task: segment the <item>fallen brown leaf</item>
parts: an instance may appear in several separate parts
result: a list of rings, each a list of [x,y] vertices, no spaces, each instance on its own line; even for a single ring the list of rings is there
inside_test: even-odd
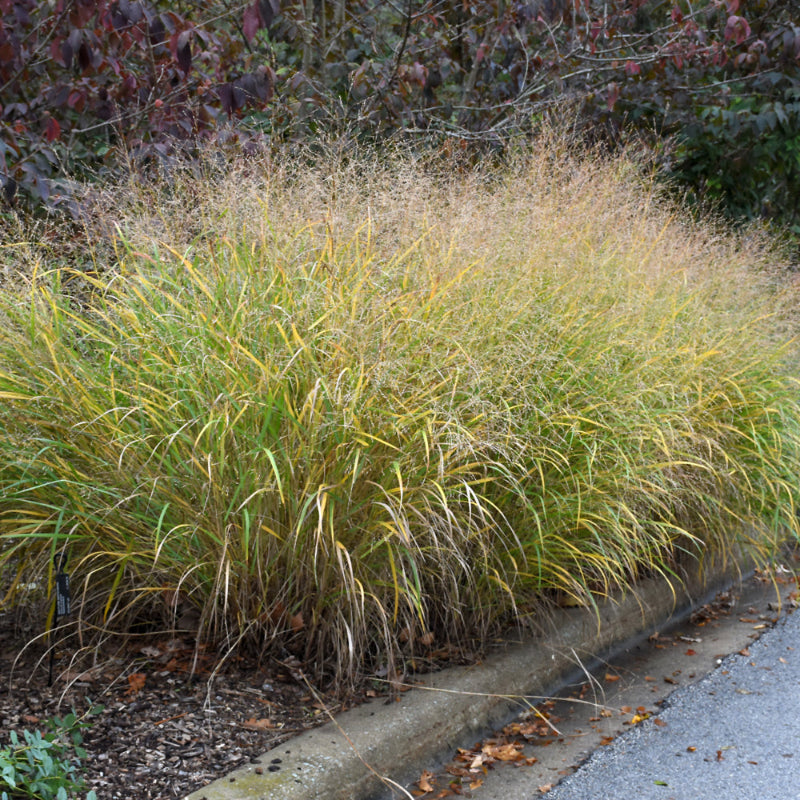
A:
[[[279,623],[285,616],[286,612],[286,607],[279,600],[273,607],[270,612],[263,613],[260,617],[260,621],[270,620],[275,624]]]
[[[514,761],[522,758],[521,752],[523,745],[517,742],[500,745],[485,745],[482,749],[482,753],[492,759],[500,761]]]
[[[423,793],[434,792],[434,787],[431,782],[431,779],[434,778],[434,774],[428,770],[424,770],[417,782],[419,788]]]
[[[605,680],[608,682],[615,682],[619,680],[620,680],[620,676],[607,673],[605,676]]]
[[[522,723],[516,722],[508,724],[503,730],[503,732],[508,735],[525,735],[528,733],[532,732],[531,729],[535,728],[535,723]]]
[[[475,755],[469,766],[470,771],[477,771],[482,768],[484,763],[486,760],[485,756],[481,752],[480,754]]]
[[[261,719],[251,718],[242,723],[242,727],[243,727],[249,730],[267,730],[277,728],[276,724],[269,718],[259,718]]]
[[[146,681],[146,674],[137,672],[129,675],[127,680],[129,685],[125,693],[129,696],[132,696],[138,693],[144,688]]]

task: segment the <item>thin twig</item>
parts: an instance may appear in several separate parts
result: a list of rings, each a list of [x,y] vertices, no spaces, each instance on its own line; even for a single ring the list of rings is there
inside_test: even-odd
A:
[[[398,790],[410,800],[414,800],[414,796],[399,784],[386,776],[382,775],[364,759],[357,747],[338,722],[322,698],[308,680],[304,673],[300,672],[301,677],[309,690],[314,696],[322,708],[350,746],[355,754],[366,768],[385,784]]]

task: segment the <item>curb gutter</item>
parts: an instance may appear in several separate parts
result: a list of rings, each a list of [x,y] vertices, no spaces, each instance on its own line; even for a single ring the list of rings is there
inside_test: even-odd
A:
[[[377,700],[337,715],[335,721],[300,735],[190,795],[184,800],[373,800],[401,795],[396,786],[410,784],[427,768],[447,760],[456,748],[469,746],[489,732],[501,728],[529,704],[555,693],[578,667],[578,660],[589,664],[595,657],[608,655],[630,643],[688,615],[692,609],[742,577],[744,568],[729,561],[727,565],[700,572],[696,566],[683,580],[683,585],[672,587],[665,579],[648,579],[623,595],[603,603],[597,612],[576,608],[558,609],[549,617],[547,633],[522,644],[513,644],[473,666],[449,668],[419,680],[419,687],[403,694],[398,704]]]

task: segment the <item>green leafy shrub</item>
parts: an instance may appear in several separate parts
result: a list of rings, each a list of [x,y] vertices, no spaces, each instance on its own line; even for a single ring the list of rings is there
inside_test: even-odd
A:
[[[724,104],[706,106],[698,110],[698,118],[683,130],[674,153],[676,163],[672,173],[683,185],[691,189],[691,198],[698,204],[712,204],[734,219],[751,220],[761,217],[785,226],[800,242],[800,211],[795,200],[800,194],[800,80],[793,86],[779,79],[770,86],[770,92],[750,92],[746,86],[736,85]]]
[[[82,745],[83,739],[81,731],[91,724],[72,712],[62,718],[56,717],[49,721],[50,732],[44,734],[40,731],[22,730],[22,739],[16,731],[9,731],[10,745],[0,749],[0,799],[13,800],[17,798],[35,798],[39,800],[67,800],[85,791],[85,782],[81,774],[81,761],[88,757]],[[86,800],[96,800],[94,789],[85,794]],[[101,713],[102,707],[95,707],[88,713],[93,714]]]

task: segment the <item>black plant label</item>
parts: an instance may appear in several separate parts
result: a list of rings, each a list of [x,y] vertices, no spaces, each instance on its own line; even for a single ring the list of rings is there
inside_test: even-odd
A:
[[[58,617],[63,617],[70,614],[71,604],[69,574],[60,571],[56,576],[56,612]]]

